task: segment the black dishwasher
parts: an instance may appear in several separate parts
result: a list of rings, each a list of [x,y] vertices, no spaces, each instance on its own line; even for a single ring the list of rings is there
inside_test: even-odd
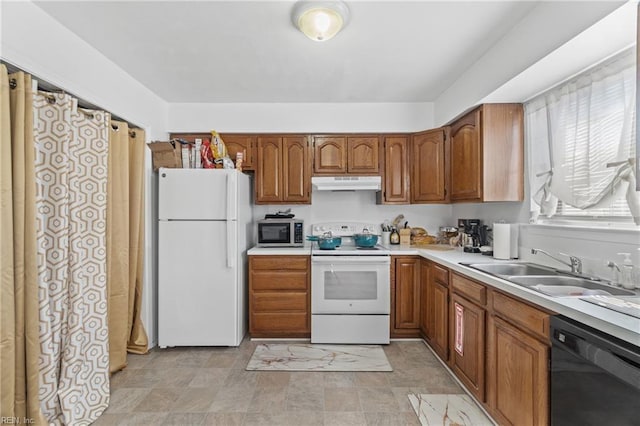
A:
[[[618,426],[631,425],[640,426],[640,348],[570,319],[560,316],[551,317],[551,336],[552,340],[551,359],[551,425],[556,426],[614,425]]]

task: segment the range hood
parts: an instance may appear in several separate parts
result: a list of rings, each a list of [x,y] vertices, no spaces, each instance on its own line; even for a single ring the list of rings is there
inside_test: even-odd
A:
[[[352,176],[346,175],[344,176],[332,176],[328,177],[322,176],[315,176],[311,178],[311,182],[315,190],[324,191],[358,191],[362,190],[377,191],[381,190],[381,176]]]

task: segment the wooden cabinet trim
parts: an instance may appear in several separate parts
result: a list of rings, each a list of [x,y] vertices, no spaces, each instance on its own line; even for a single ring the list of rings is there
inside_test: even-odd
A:
[[[307,292],[253,292],[251,296],[252,298],[252,312],[272,312],[276,311],[281,312],[287,312],[296,311],[305,313],[307,310]]]
[[[432,266],[433,276],[434,274],[434,279],[440,283],[446,286],[448,286],[449,282],[449,270],[437,264],[433,264]]]
[[[453,291],[468,298],[470,300],[482,306],[486,306],[487,294],[487,288],[482,284],[478,283],[456,273],[451,273],[452,287]]]
[[[385,204],[410,204],[410,188],[409,135],[404,135],[386,135],[383,137],[384,157],[384,167],[383,186],[381,194],[381,202]]]
[[[267,270],[302,270],[306,271],[309,267],[310,263],[310,256],[305,255],[301,256],[287,256],[259,255],[257,256],[249,256],[250,267],[254,269]],[[286,258],[286,262],[282,261]]]
[[[487,331],[487,403],[490,414],[501,424],[545,425],[549,424],[549,373],[548,369],[549,355],[549,350],[547,346],[498,317],[489,317]],[[515,392],[513,386],[519,386],[519,390]]]
[[[486,310],[481,307],[457,294],[452,295],[450,307],[450,335],[449,339],[450,363],[452,369],[470,392],[474,394],[481,402],[485,402],[485,358],[486,344],[485,340],[486,332]],[[462,306],[464,314],[463,349],[462,355],[455,350],[456,329],[455,316],[455,303]]]
[[[314,156],[313,163],[313,175],[338,175],[347,173],[347,140],[345,136],[331,135],[312,135]]]
[[[491,300],[492,308],[495,313],[503,318],[537,337],[549,343],[549,322],[550,314],[540,310],[530,305],[519,301],[499,292],[494,291]]]
[[[370,175],[380,175],[380,139],[378,135],[360,135],[356,136],[347,136],[347,174]]]

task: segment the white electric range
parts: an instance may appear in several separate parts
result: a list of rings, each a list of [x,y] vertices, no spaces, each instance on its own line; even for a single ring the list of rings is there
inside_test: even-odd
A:
[[[311,259],[311,343],[382,344],[388,344],[390,331],[390,251],[379,244],[371,248],[356,247],[352,237],[355,233],[362,233],[365,228],[372,234],[380,235],[380,226],[371,223],[351,222],[316,223],[312,228],[312,236],[323,236],[327,231],[342,238],[342,244],[335,249],[327,250],[320,249],[317,243],[312,244]]]

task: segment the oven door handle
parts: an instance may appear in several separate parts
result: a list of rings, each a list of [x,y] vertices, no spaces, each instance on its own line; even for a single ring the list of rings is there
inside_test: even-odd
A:
[[[312,256],[312,263],[317,264],[336,264],[340,263],[357,264],[390,264],[390,256],[355,256],[341,255],[339,256]]]
[[[589,362],[628,384],[634,388],[640,390],[640,368],[636,364],[622,356],[616,354],[601,348],[583,339],[564,330],[557,330],[554,333],[552,344]]]

